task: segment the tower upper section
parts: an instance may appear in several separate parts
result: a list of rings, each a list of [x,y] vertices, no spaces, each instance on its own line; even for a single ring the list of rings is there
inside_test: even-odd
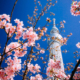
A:
[[[51,44],[51,42],[55,42],[55,41],[59,43],[61,45],[62,45],[61,41],[62,37],[59,33],[59,31],[57,27],[56,28],[55,19],[54,17],[53,22],[53,26],[50,32],[50,37],[49,35],[50,40],[48,40],[48,44]]]

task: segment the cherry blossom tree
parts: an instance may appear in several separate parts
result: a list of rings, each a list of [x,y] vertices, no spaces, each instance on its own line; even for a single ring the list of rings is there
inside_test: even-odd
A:
[[[42,40],[42,41],[46,41],[47,37],[49,36],[46,32],[48,31],[47,27],[50,22],[51,22],[50,18],[47,17],[46,20],[46,24],[44,26],[35,28],[37,24],[37,23],[40,19],[42,15],[43,17],[47,12],[49,8],[54,6],[57,2],[58,1],[48,0],[47,1],[47,2],[43,9],[41,9],[41,11],[39,15],[37,15],[38,8],[35,4],[35,6],[32,17],[31,18],[28,14],[28,23],[31,25],[27,27],[26,28],[24,24],[23,25],[23,21],[19,21],[21,20],[16,18],[14,21],[16,24],[16,26],[14,26],[11,22],[12,17],[14,9],[18,0],[15,1],[11,14],[12,15],[2,14],[0,16],[0,29],[2,29],[6,32],[7,38],[7,40],[4,47],[3,53],[0,54],[0,80],[14,80],[15,75],[18,75],[22,77],[22,80],[45,80],[49,77],[55,77],[55,79],[61,79],[66,80],[70,78],[70,80],[72,80],[72,78],[77,79],[80,74],[79,73],[73,74],[76,72],[76,68],[78,72],[80,72],[80,68],[78,66],[80,62],[80,60],[78,60],[76,65],[71,75],[72,76],[67,75],[61,70],[60,61],[55,61],[57,60],[50,59],[50,61],[48,61],[48,56],[47,54],[45,59],[41,56],[42,57],[38,57],[42,54],[45,54],[47,50],[49,50],[50,45],[45,49],[41,47],[40,48],[40,43],[37,43],[37,41]],[[80,7],[80,2],[74,1],[71,7],[71,14],[75,16],[78,16],[80,13],[79,11]],[[41,64],[45,64],[43,68],[47,66],[46,71],[46,73],[43,73],[41,70],[42,67],[37,62],[34,66],[34,64],[30,62],[32,62],[33,59],[35,61],[40,60],[44,62]],[[71,32],[67,37],[62,38],[60,41],[65,46],[68,39],[72,34]],[[61,31],[63,30],[65,21],[64,20],[59,23]],[[40,1],[34,0],[34,3],[37,4],[42,8],[42,5]],[[16,40],[13,42],[9,42],[9,41],[12,37]],[[76,45],[79,49],[80,47],[80,43],[77,43]],[[7,66],[2,67],[2,63],[6,64]],[[50,15],[56,15],[52,12],[50,12]],[[22,62],[22,58],[25,57],[25,59],[23,63]],[[48,77],[44,78],[43,78],[43,74],[44,74]],[[57,39],[53,36],[52,39],[53,40]],[[35,76],[31,75],[33,74],[37,74]],[[20,72],[21,70],[22,74],[20,74]],[[48,67],[47,65],[48,63]],[[73,76],[74,74],[74,78]],[[48,39],[49,41],[49,38]],[[68,68],[69,70],[69,67]],[[80,80],[80,77],[79,78]]]

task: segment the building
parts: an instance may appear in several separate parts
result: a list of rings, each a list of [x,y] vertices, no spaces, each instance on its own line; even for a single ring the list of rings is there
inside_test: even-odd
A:
[[[53,59],[54,61],[59,60],[60,62],[61,69],[64,71],[63,58],[62,60],[61,48],[62,44],[61,41],[62,37],[59,33],[58,27],[57,29],[55,22],[55,19],[53,19],[53,26],[50,32],[50,35],[48,39],[50,40],[48,40],[48,44],[50,47],[49,53],[50,52],[49,58]],[[53,79],[54,80],[54,76],[53,78],[50,79]],[[49,80],[50,78],[48,79]]]

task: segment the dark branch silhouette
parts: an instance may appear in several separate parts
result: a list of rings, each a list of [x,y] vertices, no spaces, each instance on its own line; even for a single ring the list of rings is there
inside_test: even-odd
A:
[[[13,8],[11,12],[10,19],[10,23],[11,21],[13,12],[15,7],[18,0],[16,0],[14,4]]]
[[[70,76],[69,80],[73,80],[73,77],[76,71],[78,66],[79,66],[80,62],[80,58],[76,65],[73,71],[72,72],[71,76]]]

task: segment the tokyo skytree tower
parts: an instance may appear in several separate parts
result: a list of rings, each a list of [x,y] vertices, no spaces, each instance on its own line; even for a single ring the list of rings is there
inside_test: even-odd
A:
[[[56,60],[60,61],[61,70],[65,71],[64,70],[64,67],[63,62],[61,50],[62,43],[61,42],[62,37],[59,33],[59,31],[57,27],[56,28],[55,19],[54,17],[53,22],[53,26],[50,32],[49,41],[48,39],[48,44],[50,47],[49,53],[50,51],[49,59],[53,59],[55,61]],[[50,77],[52,78],[48,78],[47,80],[51,79],[54,80],[54,77]],[[59,80],[61,80],[60,78]],[[54,38],[55,38],[55,39],[54,40]]]

